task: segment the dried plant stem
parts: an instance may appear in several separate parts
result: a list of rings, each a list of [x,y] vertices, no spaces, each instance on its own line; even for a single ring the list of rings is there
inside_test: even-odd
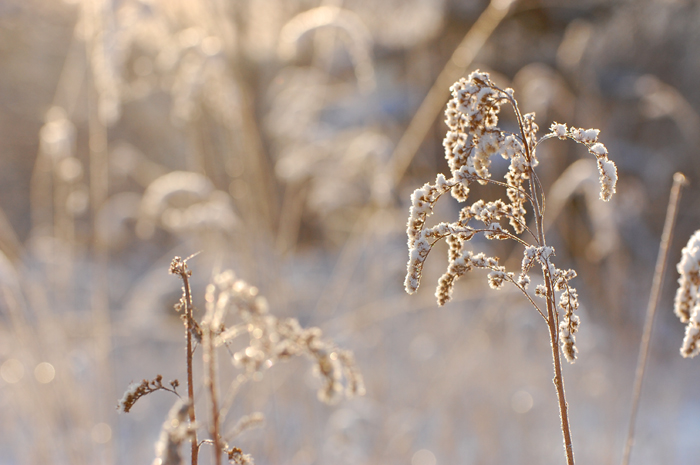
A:
[[[568,416],[568,405],[565,398],[565,390],[559,345],[558,326],[558,320],[553,297],[547,298],[548,325],[553,359],[554,371],[555,375],[553,381],[556,389],[559,406],[561,425],[567,461],[567,465],[574,465],[574,460],[573,447]],[[545,280],[546,286],[550,296],[554,296],[554,289],[549,274],[545,273]]]
[[[209,325],[206,325],[204,335],[204,351],[203,360],[205,364],[207,372],[205,383],[209,390],[211,405],[211,417],[210,433],[213,439],[215,459],[216,465],[221,465],[222,446],[220,432],[220,416],[216,384],[216,363],[213,328]]]
[[[574,455],[568,413],[568,406],[565,396],[565,390],[560,353],[558,328],[559,324],[558,312],[555,306],[554,295],[554,287],[550,273],[542,271],[548,296],[547,301],[547,321],[550,337],[554,369],[554,376],[553,381],[556,391],[558,400],[562,432],[563,436],[567,465],[574,465]],[[533,207],[539,242],[542,246],[546,244],[544,233],[543,209],[540,204],[536,188],[539,184],[534,181],[535,175],[534,170],[529,182]],[[519,121],[523,121],[518,108],[515,106]],[[542,194],[541,203],[544,206],[544,198]]]
[[[651,293],[649,298],[643,335],[641,339],[632,398],[632,405],[629,419],[627,441],[626,439],[622,460],[623,465],[628,465],[634,440],[636,419],[650,345],[655,315],[659,300],[666,266],[668,253],[677,215],[677,210],[682,186],[686,183],[686,177],[679,172],[674,175],[674,183],[671,190],[659,252],[657,258]]]
[[[437,241],[445,238],[449,246],[449,266],[439,281],[435,295],[440,306],[451,300],[455,280],[475,268],[489,270],[488,283],[492,289],[501,289],[506,282],[511,282],[525,294],[548,326],[554,369],[554,382],[557,395],[567,464],[574,465],[574,456],[561,362],[562,355],[572,364],[576,359],[575,336],[581,319],[574,313],[579,307],[577,290],[569,285],[577,271],[558,269],[552,261],[555,251],[545,240],[543,219],[546,207],[544,190],[534,169],[539,164],[535,153],[537,145],[544,140],[556,138],[583,144],[596,159],[599,175],[601,200],[608,202],[616,190],[617,170],[615,163],[609,160],[607,148],[598,141],[599,130],[570,127],[555,121],[550,127],[550,132],[538,140],[534,113],[522,114],[513,95],[513,89],[500,89],[491,80],[489,74],[476,70],[466,79],[461,79],[451,87],[452,98],[447,104],[445,122],[449,128],[443,143],[452,178],[439,173],[434,184],[428,183],[412,192],[407,229],[409,256],[405,285],[406,290],[410,295],[418,290],[425,260]],[[425,223],[438,199],[448,192],[459,202],[465,202],[470,192],[469,184],[491,178],[488,170],[491,156],[499,153],[512,161],[505,178],[509,205],[500,199],[492,202],[479,200],[461,210],[458,221],[451,223],[442,222],[426,229]],[[519,275],[507,271],[497,257],[490,257],[465,248],[465,243],[480,232],[488,239],[514,240],[525,247]],[[545,299],[547,307],[546,316],[525,290],[531,281],[528,272],[537,262],[541,265],[544,285],[537,285],[534,294]],[[503,132],[496,126],[500,109],[505,102],[513,108],[519,128],[519,134]],[[535,228],[525,226],[526,201],[531,206]],[[527,231],[535,239],[532,245],[518,237]],[[513,232],[506,230],[499,221],[507,217]],[[483,222],[484,228],[470,226],[471,219]],[[524,194],[526,182],[529,195]]]
[[[92,241],[91,248],[94,256],[92,266],[92,292],[90,298],[92,313],[95,356],[99,372],[100,392],[112,394],[113,390],[111,362],[112,338],[111,318],[109,305],[108,282],[109,253],[104,243],[100,241],[96,233],[99,214],[108,197],[109,192],[108,129],[99,114],[99,105],[100,95],[95,68],[86,66],[88,120],[89,184],[90,211],[92,218]],[[89,6],[85,1],[83,19],[91,24],[88,28],[94,35],[85,41],[85,52],[86,62],[90,61],[97,38],[96,31],[102,31],[104,18],[100,8],[100,2],[95,2]],[[112,449],[112,443],[108,442],[107,447]],[[104,411],[97,413],[104,416]],[[100,409],[106,409],[105,404]],[[114,456],[111,450],[109,456]]]
[[[189,415],[190,423],[194,426],[196,419],[194,404],[193,368],[192,322],[193,318],[192,311],[193,309],[189,279],[188,270],[185,264],[182,268],[180,275],[183,281],[183,287],[185,295],[185,314],[186,336],[187,345],[186,348],[187,370],[187,378],[188,398],[192,407],[189,410]],[[191,465],[197,465],[198,461],[198,453],[199,445],[197,439],[196,431],[193,430],[191,442]]]

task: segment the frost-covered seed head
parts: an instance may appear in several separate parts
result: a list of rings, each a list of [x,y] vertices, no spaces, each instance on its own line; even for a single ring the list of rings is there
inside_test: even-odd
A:
[[[442,238],[448,242],[448,267],[439,280],[435,295],[440,306],[451,300],[455,281],[472,269],[479,268],[488,271],[488,286],[498,290],[509,280],[529,297],[530,270],[538,264],[548,285],[537,285],[533,295],[546,299],[559,312],[561,349],[570,363],[576,359],[575,335],[581,322],[575,312],[579,306],[577,292],[569,283],[577,274],[572,270],[561,270],[553,264],[554,249],[538,242],[544,238],[534,238],[535,244],[528,244],[526,236],[528,205],[541,222],[541,205],[533,200],[543,196],[533,171],[538,165],[536,150],[540,142],[548,138],[570,139],[585,146],[597,160],[601,187],[601,199],[608,201],[615,192],[617,177],[616,165],[609,160],[607,148],[598,141],[599,129],[568,128],[566,124],[554,122],[549,128],[549,133],[540,139],[534,113],[521,114],[512,89],[501,90],[492,82],[488,73],[477,71],[451,85],[451,97],[445,111],[445,121],[449,129],[442,141],[451,176],[438,175],[434,184],[426,184],[413,193],[407,228],[409,257],[404,285],[410,295],[418,289],[424,264],[433,246]],[[461,208],[457,221],[426,228],[426,220],[440,196],[448,192],[459,202],[467,202],[475,183],[482,184],[494,183],[505,186],[507,198],[488,202],[479,199]],[[487,239],[500,240],[513,239],[526,246],[519,273],[508,272],[495,258],[465,249],[466,244],[479,232]],[[513,105],[518,121],[519,133],[509,133],[498,127],[498,116],[503,103]],[[491,158],[498,155],[510,163],[503,183],[492,180]]]

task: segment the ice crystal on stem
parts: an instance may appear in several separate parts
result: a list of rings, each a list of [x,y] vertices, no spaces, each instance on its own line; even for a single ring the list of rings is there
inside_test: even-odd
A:
[[[539,163],[536,154],[538,145],[548,139],[572,140],[585,146],[596,159],[599,172],[601,200],[609,201],[616,189],[617,173],[615,164],[608,159],[608,150],[598,139],[599,129],[568,128],[565,124],[554,122],[544,136],[537,138],[538,128],[534,113],[521,114],[512,89],[501,89],[492,82],[488,73],[475,71],[465,79],[461,79],[451,87],[452,98],[448,103],[444,115],[448,130],[443,142],[451,177],[439,174],[434,184],[427,183],[413,193],[407,228],[409,256],[404,287],[409,294],[416,292],[419,286],[424,263],[435,244],[443,238],[448,244],[448,267],[439,280],[435,295],[440,306],[451,300],[455,282],[459,277],[476,268],[488,271],[488,285],[494,289],[500,289],[509,282],[522,292],[547,323],[553,350],[556,384],[568,465],[573,465],[573,456],[559,352],[572,364],[577,355],[575,335],[581,322],[576,312],[579,306],[577,292],[569,283],[577,274],[572,270],[561,270],[553,264],[554,248],[547,246],[543,228],[545,196],[535,171]],[[426,221],[440,197],[448,191],[458,202],[467,202],[475,184],[482,185],[493,183],[504,187],[507,199],[491,201],[478,200],[461,208],[458,221],[427,227]],[[510,272],[495,258],[467,249],[466,244],[479,232],[488,240],[514,240],[525,247],[521,268],[518,273]],[[514,134],[498,128],[498,116],[503,105],[512,106],[520,131]],[[499,155],[510,163],[504,181],[493,180],[490,171],[491,157]],[[545,284],[536,286],[532,296],[528,290],[530,282],[529,270],[539,265]],[[545,309],[540,308],[533,297],[542,298],[546,303]],[[534,225],[528,226],[526,216],[530,211]],[[700,335],[700,328],[694,327],[696,336]]]

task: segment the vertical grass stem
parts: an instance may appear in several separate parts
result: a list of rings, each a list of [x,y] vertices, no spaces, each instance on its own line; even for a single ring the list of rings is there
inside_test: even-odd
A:
[[[674,176],[674,181],[671,191],[654,275],[651,293],[649,298],[643,335],[640,344],[638,359],[633,390],[631,412],[629,417],[628,432],[622,459],[622,465],[628,465],[634,440],[636,420],[649,350],[655,315],[661,292],[668,254],[677,215],[677,210],[682,186],[686,184],[686,177],[678,171]]]

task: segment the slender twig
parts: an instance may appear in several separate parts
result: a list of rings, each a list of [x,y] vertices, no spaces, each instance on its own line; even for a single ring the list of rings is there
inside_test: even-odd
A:
[[[207,323],[204,330],[204,352],[203,359],[207,368],[207,375],[205,380],[205,384],[209,390],[211,406],[211,418],[210,433],[213,439],[215,459],[216,465],[221,465],[221,456],[223,448],[221,443],[220,430],[220,422],[218,400],[216,385],[216,363],[213,328]]]
[[[517,283],[514,279],[509,277],[508,279],[515,287],[519,289],[542,317],[546,323],[548,323],[548,319],[539,307],[534,301],[525,288],[521,285]]]
[[[182,261],[179,257],[175,257],[171,266],[171,273],[179,275],[183,281],[184,301],[185,307],[186,347],[187,383],[189,401],[192,406],[189,410],[189,415],[190,423],[194,425],[196,420],[194,404],[193,365],[192,323],[193,319],[192,313],[193,308],[189,278],[192,275],[187,266],[186,260]],[[197,465],[198,461],[198,453],[199,447],[195,430],[193,430],[191,441],[191,465]]]
[[[549,270],[543,264],[543,275],[547,292],[547,323],[549,331],[552,351],[554,370],[554,377],[553,381],[556,389],[559,407],[561,424],[567,462],[567,465],[574,465],[574,457],[572,440],[568,415],[568,406],[565,396],[565,390],[560,353],[558,328],[559,320],[554,298],[554,287]],[[541,213],[537,206],[533,205],[535,213],[535,218],[538,229],[539,242],[543,247],[546,243],[542,226],[543,220]],[[535,186],[531,176],[530,183],[530,187],[533,191],[531,197],[538,198],[534,192]]]
[[[556,307],[554,285],[549,269],[543,264],[543,276],[547,292],[547,322],[550,338],[554,369],[554,383],[558,400],[562,432],[564,443],[567,465],[574,465],[574,456],[568,412],[568,406],[565,396],[565,390],[560,353],[558,328],[559,324],[559,317]],[[544,191],[532,167],[530,171],[529,187],[531,191],[531,196],[535,201],[532,205],[538,236],[538,242],[540,246],[547,246],[544,231]],[[522,117],[516,101],[513,105],[516,113],[526,152],[531,161],[535,153],[529,153],[529,148],[523,128]],[[539,187],[541,198],[536,194]]]
[[[560,355],[558,329],[558,314],[555,307],[554,296],[554,289],[551,278],[548,272],[544,274],[548,295],[547,299],[548,325],[550,336],[555,376],[553,380],[556,389],[559,406],[561,425],[567,461],[567,465],[574,465],[574,457],[572,440],[568,415],[568,405],[565,398],[565,389]]]
[[[628,432],[622,459],[622,465],[628,465],[634,440],[636,420],[649,350],[655,315],[661,292],[668,254],[677,215],[677,209],[681,192],[681,187],[686,184],[686,177],[679,172],[673,176],[674,183],[672,187],[666,213],[666,217],[656,264],[651,293],[649,298],[643,335],[641,339],[632,398],[632,405],[629,419]]]

